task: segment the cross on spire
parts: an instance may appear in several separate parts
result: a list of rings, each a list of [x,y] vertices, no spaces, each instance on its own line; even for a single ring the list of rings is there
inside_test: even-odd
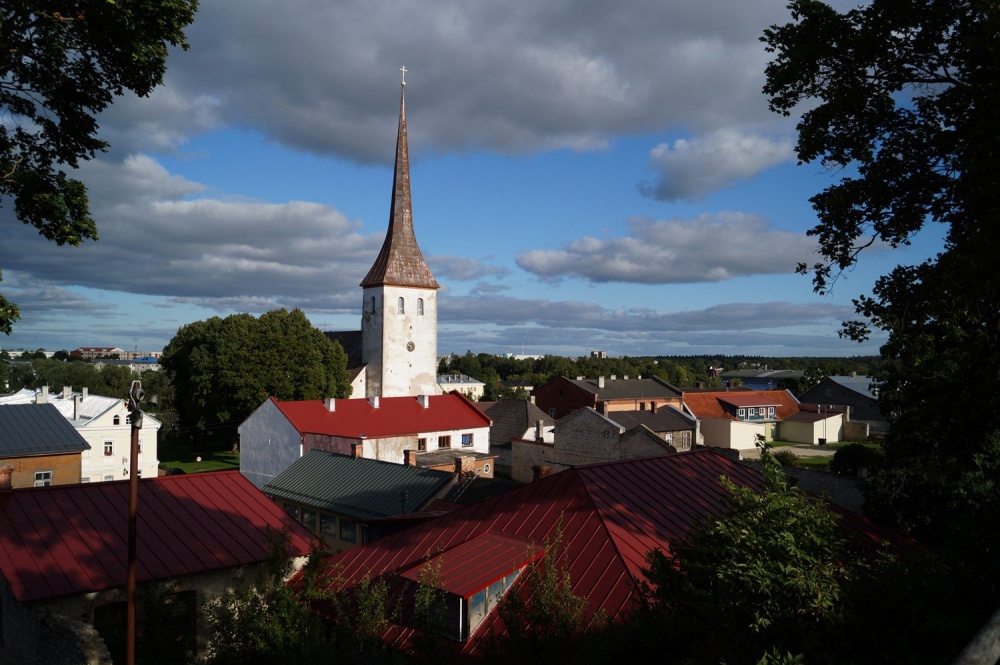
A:
[[[402,73],[402,85],[406,86],[405,85],[405,75],[407,71],[404,65],[403,67],[399,68]]]

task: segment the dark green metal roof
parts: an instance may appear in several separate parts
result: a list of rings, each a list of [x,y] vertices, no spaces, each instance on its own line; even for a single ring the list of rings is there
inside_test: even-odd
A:
[[[78,431],[59,411],[53,404],[9,404],[0,406],[0,457],[6,457],[28,455],[46,455],[79,452],[90,449],[90,446]]]
[[[371,519],[419,511],[453,479],[453,473],[368,459],[345,456],[318,450],[311,450],[266,485],[262,491],[273,498],[359,519]],[[404,510],[403,491],[406,497]]]

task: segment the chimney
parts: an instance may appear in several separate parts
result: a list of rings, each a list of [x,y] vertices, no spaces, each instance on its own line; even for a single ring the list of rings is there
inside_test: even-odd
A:
[[[455,458],[455,473],[461,475],[475,470],[475,457],[467,455],[463,455]]]
[[[856,379],[857,377],[857,373],[856,371],[852,371],[850,374],[850,375],[852,379]]]
[[[601,375],[598,379],[598,388],[604,389],[605,385],[605,377]],[[612,379],[613,381],[613,376]]]
[[[544,424],[542,420],[538,420],[536,423],[535,441],[544,441]]]
[[[423,394],[417,396],[417,400],[421,407],[425,408],[429,408],[429,395]]]
[[[416,467],[417,450],[408,449],[403,451],[404,453],[404,462],[405,466],[412,467]]]
[[[323,404],[326,410],[330,412],[335,412],[335,398],[329,397],[323,398]]]
[[[80,390],[82,390],[82,395],[81,400],[86,400],[89,395],[89,388],[85,387],[84,387]]]
[[[69,400],[72,394],[72,386],[63,386],[62,395],[62,399]]]
[[[379,407],[379,396],[375,396],[369,397],[368,400],[371,405],[374,409],[378,409]]]
[[[701,389],[704,388],[704,382],[700,381],[696,382],[696,387],[697,389]]]
[[[80,416],[82,397],[80,396],[74,396],[74,401],[73,420],[79,420]]]
[[[46,404],[49,402],[48,397],[49,395],[48,390],[48,386],[42,386],[41,393],[36,396],[36,404]]]
[[[536,481],[551,475],[552,469],[551,465],[539,465],[532,467],[533,473],[533,481]]]
[[[363,443],[359,442],[360,443],[353,443],[351,447],[352,456],[356,458],[363,458]]]

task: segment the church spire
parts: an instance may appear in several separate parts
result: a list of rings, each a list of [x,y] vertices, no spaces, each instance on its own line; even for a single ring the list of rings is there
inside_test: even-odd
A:
[[[436,289],[440,287],[427,265],[418,246],[413,229],[405,106],[405,66],[403,75],[392,198],[388,231],[383,246],[373,265],[359,286],[366,287],[385,285]]]

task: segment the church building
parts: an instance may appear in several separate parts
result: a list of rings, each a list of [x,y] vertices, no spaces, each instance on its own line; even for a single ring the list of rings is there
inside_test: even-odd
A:
[[[439,286],[423,257],[415,237],[412,214],[405,101],[405,77],[402,86],[392,195],[388,230],[382,247],[372,266],[360,284],[363,290],[362,324],[360,334],[355,331],[325,333],[332,339],[340,342],[348,356],[348,366],[352,373],[353,397],[392,397],[441,394],[436,381],[437,365],[437,290]]]

